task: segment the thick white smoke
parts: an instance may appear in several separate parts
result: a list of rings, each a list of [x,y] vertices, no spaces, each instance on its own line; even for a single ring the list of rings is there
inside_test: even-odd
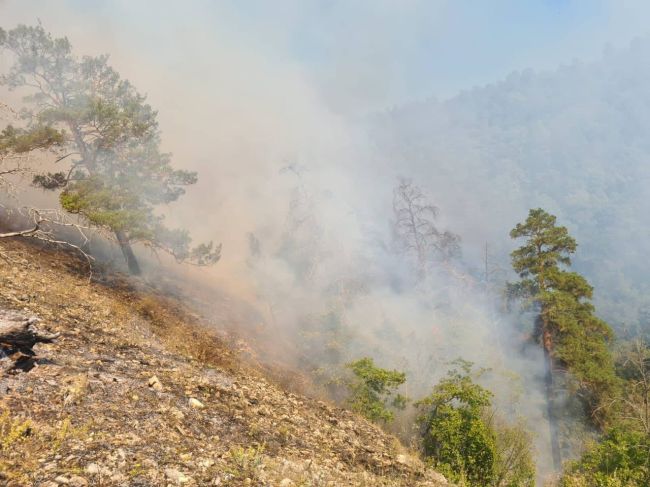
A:
[[[524,415],[538,436],[538,462],[543,472],[548,464],[546,427],[540,382],[542,361],[536,348],[525,347],[526,327],[500,311],[498,293],[483,280],[484,250],[488,243],[491,284],[497,287],[508,275],[509,229],[524,217],[529,207],[541,206],[558,215],[589,252],[578,262],[600,286],[618,290],[617,299],[607,303],[610,317],[624,312],[631,321],[642,306],[642,292],[635,289],[641,273],[634,265],[647,251],[647,240],[625,238],[626,228],[648,228],[640,223],[649,208],[642,187],[649,182],[647,158],[648,69],[636,69],[650,50],[643,43],[622,55],[615,52],[594,65],[577,65],[546,73],[521,72],[499,83],[462,94],[444,102],[428,101],[386,110],[386,106],[424,95],[432,86],[447,94],[463,84],[449,79],[434,57],[427,63],[413,63],[425,32],[442,32],[428,46],[443,59],[461,58],[475,51],[462,29],[481,29],[484,20],[470,9],[454,10],[453,2],[361,2],[345,16],[336,8],[301,2],[272,2],[274,8],[254,3],[248,8],[213,2],[60,2],[0,1],[0,27],[40,21],[56,36],[68,36],[79,54],[110,53],[113,66],[149,97],[149,102],[159,110],[164,149],[173,152],[176,166],[199,171],[199,183],[166,212],[171,224],[189,228],[196,239],[223,241],[223,259],[215,267],[198,272],[174,269],[204,286],[202,294],[223,293],[256,309],[256,313],[242,313],[236,324],[258,341],[261,353],[292,366],[323,366],[370,355],[381,365],[408,371],[410,396],[422,396],[447,372],[447,362],[460,356],[492,371],[483,376],[503,413]],[[440,208],[439,227],[461,234],[464,257],[448,268],[431,271],[425,281],[417,283],[412,261],[394,250],[391,229],[393,188],[401,176],[412,178]],[[520,51],[514,66],[549,65],[558,59],[547,53],[531,60]],[[326,41],[301,44],[296,25],[305,20],[314,37]],[[615,17],[609,33],[620,32],[628,17]],[[442,51],[443,33],[453,40],[458,50]],[[2,92],[2,99],[19,106],[19,96]],[[472,72],[470,62],[457,61],[461,74]],[[484,76],[502,75],[484,66]],[[503,11],[520,2],[502,2]],[[572,50],[593,55],[595,48]],[[624,212],[611,214],[613,202]],[[219,325],[231,325],[226,314]],[[613,272],[624,261],[624,272]],[[0,58],[0,70],[9,60]]]

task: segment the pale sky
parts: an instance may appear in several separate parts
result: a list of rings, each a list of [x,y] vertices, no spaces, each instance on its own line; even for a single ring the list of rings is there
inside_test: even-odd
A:
[[[597,58],[606,46],[623,47],[636,37],[648,35],[650,23],[650,2],[639,0],[331,0],[232,0],[228,1],[190,0],[181,2],[162,0],[0,0],[0,25],[8,29],[16,22],[32,23],[39,19],[56,34],[83,37],[93,33],[116,45],[113,49],[134,50],[160,62],[172,63],[199,53],[205,57],[205,46],[214,43],[252,50],[271,64],[290,65],[321,91],[335,109],[355,113],[386,107],[428,97],[446,98],[464,89],[498,80],[512,71],[528,68],[549,69],[577,60],[586,61]],[[199,32],[202,45],[188,45],[188,34],[196,41]]]

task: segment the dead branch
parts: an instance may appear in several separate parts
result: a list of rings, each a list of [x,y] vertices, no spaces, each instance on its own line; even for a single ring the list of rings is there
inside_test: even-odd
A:
[[[64,213],[60,210],[56,209],[38,209],[27,207],[17,210],[20,215],[30,221],[30,227],[25,229],[11,232],[0,233],[0,238],[20,237],[31,238],[51,244],[70,248],[81,255],[86,260],[89,270],[89,279],[92,279],[92,264],[95,259],[82,248],[90,241],[87,233],[90,229],[72,220]],[[61,239],[56,236],[56,231],[66,227],[74,229],[79,235],[82,241],[82,247],[71,242]]]

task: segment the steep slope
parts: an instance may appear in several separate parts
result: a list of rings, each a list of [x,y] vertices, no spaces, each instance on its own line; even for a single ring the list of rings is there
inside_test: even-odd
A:
[[[285,391],[239,361],[229,346],[178,301],[161,296],[142,285],[136,292],[131,283],[116,276],[90,283],[87,275],[77,272],[78,261],[64,253],[35,247],[23,241],[1,241],[3,259],[0,263],[0,308],[38,316],[41,328],[62,334],[55,343],[37,345],[38,357],[32,369],[0,375],[0,485],[147,486],[173,485],[434,486],[447,484],[442,476],[426,468],[389,435],[359,417],[325,403]]]

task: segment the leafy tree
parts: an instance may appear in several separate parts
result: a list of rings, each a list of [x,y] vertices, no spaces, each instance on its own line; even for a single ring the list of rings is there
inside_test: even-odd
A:
[[[405,252],[414,254],[417,261],[418,271],[422,278],[426,273],[426,268],[432,260],[437,259],[444,262],[460,255],[460,237],[448,231],[440,231],[434,223],[439,211],[437,207],[428,202],[422,190],[409,180],[401,179],[394,191],[393,207],[394,215],[394,232],[401,249]]]
[[[559,369],[570,371],[573,383],[571,383],[594,422],[598,424],[602,422],[602,400],[613,392],[616,382],[611,354],[608,349],[608,343],[612,338],[612,332],[608,325],[594,315],[594,308],[590,301],[594,290],[580,274],[563,269],[571,264],[570,255],[576,252],[577,243],[569,234],[566,227],[556,225],[556,217],[539,208],[531,210],[525,222],[516,225],[509,235],[514,239],[525,238],[525,243],[511,254],[513,267],[522,279],[509,287],[511,294],[525,299],[526,307],[536,312],[534,338],[543,347],[546,369],[546,390],[551,438],[551,446],[555,467],[559,470],[561,463],[561,454],[558,436],[555,400],[557,376]]]
[[[532,452],[533,448],[531,435],[520,421],[512,425],[491,415],[488,419],[489,423],[495,432],[496,444],[496,451],[495,474],[493,485],[497,487],[531,487],[535,485],[535,465]]]
[[[471,363],[458,360],[456,369],[452,369],[445,378],[436,385],[430,395],[416,404],[425,411],[419,419],[422,429],[422,439],[424,454],[431,458],[435,467],[454,481],[466,481],[471,485],[481,486],[492,485],[497,473],[497,439],[494,431],[485,419],[485,415],[491,404],[491,392],[474,383],[470,375]]]
[[[650,484],[650,348],[638,337],[623,345],[618,363],[618,371],[625,383],[615,409],[616,415],[612,425],[600,441],[589,446],[579,460],[570,464],[562,480],[562,487],[595,486],[601,487],[636,486],[646,486]]]
[[[391,422],[394,418],[394,412],[389,408],[403,409],[408,399],[394,391],[406,381],[406,375],[402,372],[384,369],[377,367],[372,358],[363,358],[346,365],[354,374],[354,379],[348,382],[349,395],[348,402],[351,409],[374,422]]]
[[[591,446],[579,461],[571,463],[561,481],[561,487],[645,487],[650,485],[650,437],[642,432],[626,428],[618,428],[611,429],[600,442]]]
[[[0,48],[11,53],[14,61],[8,73],[0,78],[0,82],[11,89],[27,87],[32,93],[24,99],[29,109],[24,113],[31,129],[40,126],[50,127],[64,134],[62,145],[67,152],[58,159],[57,164],[66,164],[65,169],[54,173],[38,174],[34,179],[35,184],[45,189],[60,191],[60,203],[66,211],[80,216],[95,227],[108,230],[118,241],[130,271],[138,275],[140,269],[131,245],[138,241],[151,248],[167,251],[180,261],[188,261],[201,265],[212,264],[219,259],[220,247],[209,243],[190,249],[190,237],[186,231],[167,229],[156,209],[159,205],[174,202],[185,192],[185,187],[197,183],[196,173],[174,169],[171,164],[171,155],[160,152],[160,133],[156,113],[136,89],[109,66],[107,56],[76,58],[67,38],[54,38],[40,26],[30,27],[22,25],[8,32],[0,31]]]

